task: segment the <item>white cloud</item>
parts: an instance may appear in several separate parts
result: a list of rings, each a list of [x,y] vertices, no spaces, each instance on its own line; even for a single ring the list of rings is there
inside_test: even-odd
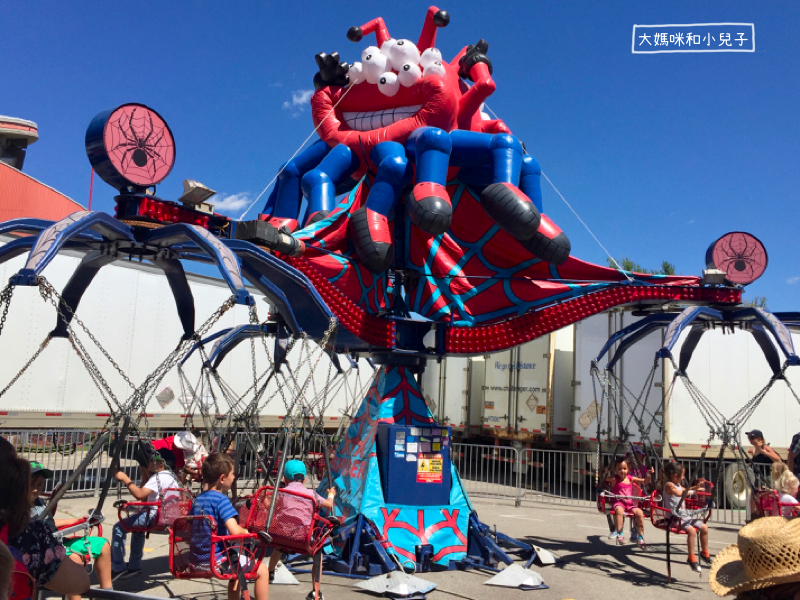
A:
[[[696,221],[696,219],[692,219],[687,223],[690,225],[694,224]]]
[[[310,99],[314,92],[313,88],[308,90],[297,90],[292,92],[292,104],[296,106],[300,106],[305,107],[309,103]]]
[[[787,278],[786,282],[791,285],[793,285],[799,282],[800,282],[800,276],[792,276],[788,278]]]
[[[283,109],[291,111],[291,116],[296,118],[303,112],[308,105],[310,99],[314,92],[313,88],[308,90],[296,90],[291,92],[291,102],[287,100],[283,102],[282,107]]]
[[[218,194],[211,198],[209,202],[214,205],[214,210],[221,213],[228,213],[241,211],[249,205],[252,200],[248,192],[239,193],[230,195]]]

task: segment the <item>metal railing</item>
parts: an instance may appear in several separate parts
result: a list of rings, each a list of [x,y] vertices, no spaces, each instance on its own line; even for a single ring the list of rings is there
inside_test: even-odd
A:
[[[467,493],[477,497],[508,498],[518,506],[530,502],[541,502],[592,508],[596,504],[595,467],[597,456],[595,452],[540,449],[518,449],[513,447],[456,443],[451,445],[451,457]],[[21,458],[39,461],[56,475],[47,482],[49,492],[56,482],[66,480],[92,447],[100,432],[96,430],[60,429],[39,430],[23,429],[0,429],[0,435],[15,445]],[[716,523],[742,525],[749,516],[749,492],[744,475],[733,461],[725,462],[721,476],[716,471],[716,460],[706,460],[699,475],[715,483],[715,506],[711,520]],[[274,451],[277,433],[258,432],[250,435],[238,433],[233,447],[241,449],[240,460],[236,468],[238,490],[246,492],[254,489],[264,479],[263,466],[257,462],[250,443],[257,442],[259,452],[264,448]],[[289,456],[305,456],[307,464],[310,485],[317,485],[324,473],[324,445],[321,437],[306,439],[296,436],[290,440]],[[69,490],[69,494],[98,494],[111,459],[106,448]],[[123,447],[121,466],[131,477],[136,477],[138,468],[134,458],[137,438],[130,436]],[[688,475],[696,472],[699,462],[696,458],[681,461]],[[613,460],[613,456],[604,454],[600,456],[600,470]],[[177,430],[159,430],[158,437],[173,435]]]

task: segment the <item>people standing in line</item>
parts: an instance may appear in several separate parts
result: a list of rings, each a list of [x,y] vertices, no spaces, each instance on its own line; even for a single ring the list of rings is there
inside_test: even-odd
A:
[[[796,476],[800,477],[800,433],[796,433],[792,438],[788,453],[788,458],[787,462],[789,468]]]
[[[782,458],[765,442],[764,436],[761,430],[756,429],[745,433],[749,442],[753,447],[747,451],[752,455],[752,462],[755,464],[771,465],[775,462],[782,462]]]

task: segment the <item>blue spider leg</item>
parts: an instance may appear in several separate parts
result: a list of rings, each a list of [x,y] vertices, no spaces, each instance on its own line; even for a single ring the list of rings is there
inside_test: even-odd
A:
[[[332,149],[324,141],[319,140],[293,158],[284,165],[275,185],[275,189],[268,200],[264,213],[269,214],[266,210],[275,195],[274,207],[271,213],[272,221],[278,225],[285,224],[291,229],[295,229],[300,215],[301,203],[301,179],[303,175],[318,165]]]
[[[519,187],[523,193],[527,195],[540,212],[544,212],[541,187],[541,168],[537,160],[533,157],[529,155],[524,155],[522,159],[522,163]]]
[[[418,227],[424,231],[436,235],[443,233],[449,228],[452,220],[452,206],[445,187],[452,146],[450,135],[441,129],[433,127],[424,127],[414,131],[409,137],[406,143],[406,153],[416,165],[416,183],[407,202],[407,208],[412,221]]]
[[[412,170],[405,153],[405,148],[400,143],[387,141],[379,143],[370,151],[370,160],[378,167],[374,182],[370,190],[366,204],[367,209],[389,218],[392,214],[403,187],[411,180]]]
[[[466,180],[474,179],[486,186],[480,191],[480,200],[485,211],[499,226],[517,240],[526,241],[535,237],[540,223],[540,213],[535,203],[519,188],[523,159],[523,151],[521,143],[511,134],[493,134],[456,130],[450,133],[453,145],[450,164],[461,167],[462,177]],[[490,177],[490,181],[486,182],[487,173]]]
[[[455,130],[449,133],[452,141],[452,149],[450,162],[452,166],[468,167],[483,166],[489,165],[492,170],[492,183],[508,183],[516,186],[519,181],[523,154],[522,145],[512,134],[491,134],[459,130]]]
[[[433,127],[422,127],[412,132],[405,145],[407,155],[412,162],[416,164],[416,182],[432,182],[443,186],[445,185],[452,147],[450,135],[441,129]]]
[[[413,169],[405,155],[405,149],[402,144],[387,141],[378,144],[370,152],[369,158],[377,167],[377,173],[364,206],[352,213],[351,221],[355,235],[353,241],[355,249],[360,260],[372,273],[379,274],[383,272],[393,264],[395,255],[393,237],[389,222],[403,188],[411,179]]]
[[[308,201],[308,208],[305,220],[305,225],[311,224],[325,218],[334,207],[337,188],[350,177],[360,164],[358,156],[345,145],[337,145],[322,159],[318,166],[309,171],[302,176],[301,183],[302,193]]]

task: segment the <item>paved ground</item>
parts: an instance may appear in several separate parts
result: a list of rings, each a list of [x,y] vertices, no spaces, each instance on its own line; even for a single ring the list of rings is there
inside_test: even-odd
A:
[[[525,598],[532,600],[606,600],[691,598],[697,600],[716,598],[708,586],[708,569],[700,577],[686,566],[686,545],[684,537],[673,543],[673,583],[667,586],[664,532],[653,529],[648,522],[645,536],[649,543],[646,553],[632,546],[615,546],[608,540],[605,519],[594,510],[538,503],[516,509],[510,501],[473,498],[473,503],[483,521],[508,534],[544,547],[559,557],[558,565],[532,568],[540,573],[550,589],[532,591],[510,590],[482,585],[491,575],[479,572],[449,572],[424,574],[420,577],[437,584],[437,589],[429,594],[431,600],[502,598],[512,600]],[[115,589],[164,597],[178,596],[203,600],[225,597],[225,585],[216,582],[175,580],[170,577],[168,558],[168,535],[152,535],[145,545],[144,577],[118,581]],[[351,580],[327,576],[322,580],[326,600],[367,599],[370,595],[353,589]],[[271,586],[270,593],[272,600],[303,600],[310,589],[310,577],[299,574],[300,586]],[[736,540],[736,528],[715,526],[711,532],[711,555]],[[82,515],[95,504],[91,498],[68,499],[60,502],[59,514]],[[109,538],[116,518],[108,501],[106,510],[107,520],[104,535]]]

